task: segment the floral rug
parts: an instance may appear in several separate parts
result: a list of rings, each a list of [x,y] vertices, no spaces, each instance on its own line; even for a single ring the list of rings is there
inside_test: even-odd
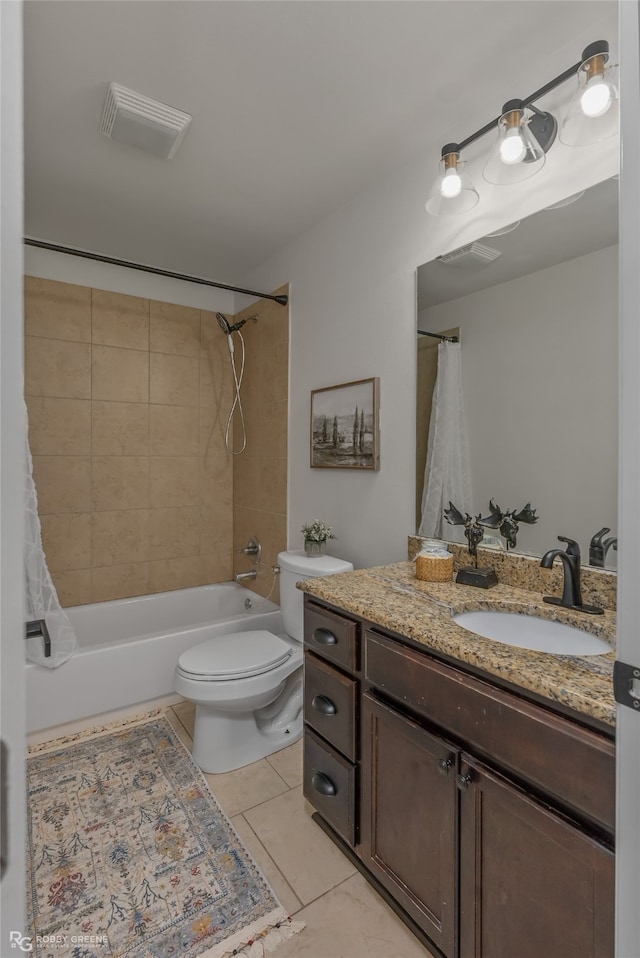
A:
[[[263,956],[305,926],[290,920],[211,792],[203,776],[164,715],[99,734],[76,736],[32,749],[27,764],[28,812],[28,913],[33,955],[39,958],[221,958],[228,956]]]

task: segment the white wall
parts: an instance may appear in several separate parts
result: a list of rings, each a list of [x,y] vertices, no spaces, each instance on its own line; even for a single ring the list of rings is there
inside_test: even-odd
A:
[[[585,150],[570,149],[557,142],[548,155],[545,168],[529,182],[509,187],[481,187],[481,203],[469,214],[451,219],[435,219],[425,214],[424,203],[437,169],[437,158],[432,153],[365,192],[247,276],[245,282],[271,289],[287,281],[291,286],[289,481],[289,546],[301,548],[300,524],[316,515],[331,523],[339,537],[330,550],[362,567],[398,560],[406,556],[406,537],[414,528],[414,473],[416,326],[415,271],[418,265],[618,172],[618,143],[614,140]],[[310,389],[373,376],[380,376],[381,428],[381,463],[379,472],[363,473],[340,470],[312,470],[309,466],[309,415]],[[476,184],[482,182],[477,160],[467,167]]]
[[[517,551],[538,554],[557,546],[558,533],[579,540],[585,562],[591,537],[603,525],[617,530],[618,339],[617,330],[618,246],[613,246],[420,312],[418,328],[434,332],[459,327],[462,345],[464,402],[468,428],[475,510],[487,515],[490,497],[505,509],[520,509],[529,499],[539,514],[538,524],[520,526]]]
[[[235,298],[232,292],[97,262],[69,255],[27,246],[24,250],[24,270],[26,275],[156,300],[196,308],[233,314]]]

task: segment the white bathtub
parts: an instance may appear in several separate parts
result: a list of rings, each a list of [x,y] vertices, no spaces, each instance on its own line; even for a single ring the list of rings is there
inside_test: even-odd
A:
[[[174,670],[179,656],[183,651],[209,638],[226,633],[265,629],[278,633],[283,631],[279,607],[234,582],[200,587],[70,608],[66,610],[75,628],[79,643],[79,650],[70,660],[53,670],[29,663],[26,670],[27,710],[27,731],[31,732],[142,703],[173,693]],[[248,600],[252,607],[244,608]]]

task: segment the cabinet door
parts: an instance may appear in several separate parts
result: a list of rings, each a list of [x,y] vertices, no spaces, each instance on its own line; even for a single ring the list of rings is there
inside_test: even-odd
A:
[[[614,954],[614,856],[611,850],[567,820],[531,799],[527,794],[463,754],[458,781],[461,792],[460,815],[460,954],[466,958],[608,958]]]
[[[445,955],[455,955],[457,918],[456,753],[445,741],[430,734],[421,727],[365,693],[362,710],[361,836],[363,862]]]

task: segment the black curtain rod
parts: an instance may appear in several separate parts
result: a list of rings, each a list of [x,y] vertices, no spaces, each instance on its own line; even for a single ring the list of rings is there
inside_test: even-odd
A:
[[[444,342],[448,342],[455,343],[459,342],[459,338],[456,336],[448,336],[431,332],[423,331],[419,329],[417,330],[417,334],[427,336],[438,339]]]
[[[112,265],[123,267],[171,278],[240,293],[274,301],[280,305],[284,306],[288,305],[288,296],[284,294],[268,294],[213,281],[199,277],[184,274],[124,260],[54,244],[48,242],[24,237],[25,245],[62,253]]]

